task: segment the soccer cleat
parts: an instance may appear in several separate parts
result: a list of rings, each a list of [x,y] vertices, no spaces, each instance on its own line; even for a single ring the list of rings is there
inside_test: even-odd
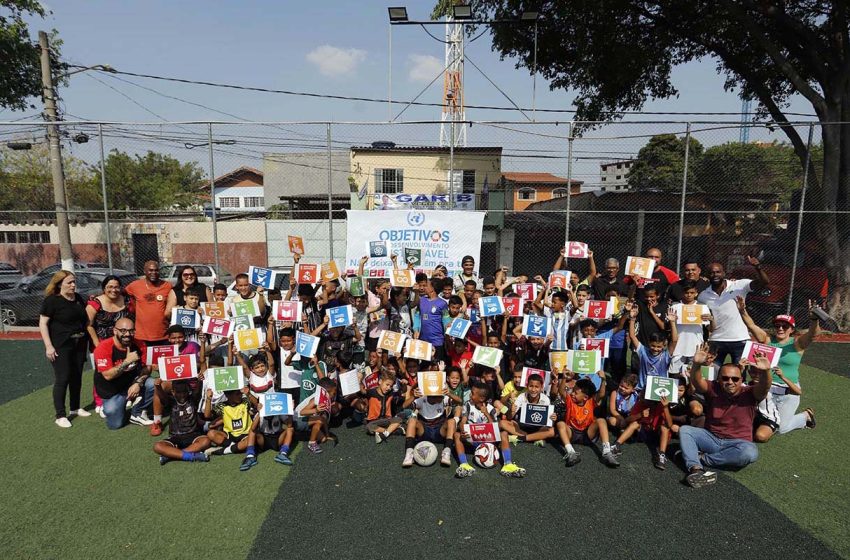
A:
[[[533,442],[533,445],[539,447],[544,447],[545,445],[545,441],[543,440],[538,440]]]
[[[130,423],[142,426],[149,426],[153,424],[153,420],[148,417],[146,411],[142,411],[142,413],[138,415],[130,415]]]
[[[69,421],[67,417],[56,418],[55,423],[56,425],[62,428],[68,428],[72,427],[72,425],[70,421]]]
[[[568,452],[562,457],[565,462],[567,467],[571,467],[576,465],[581,462],[581,455],[576,451]]]
[[[668,461],[666,455],[663,453],[659,452],[656,456],[654,460],[654,467],[661,470],[665,470]]]
[[[693,488],[699,488],[710,485],[715,483],[717,479],[717,473],[710,471],[704,471],[701,469],[696,469],[686,476],[686,481],[689,486]]]
[[[243,460],[239,468],[240,471],[246,471],[257,465],[258,461],[255,456],[251,455],[247,455]]]
[[[610,449],[611,453],[616,457],[622,455],[622,451],[621,444],[617,442],[613,442],[615,443],[611,444]]]
[[[223,448],[218,446],[214,446],[207,448],[203,453],[208,457],[212,456],[213,455],[222,455],[223,453]]]
[[[376,444],[380,444],[384,442],[385,438],[383,436],[383,432],[376,431],[374,435]]]
[[[402,467],[406,468],[413,466],[414,462],[414,451],[411,447],[405,450],[405,456],[402,463]]]
[[[194,462],[208,462],[211,460],[210,459],[205,453],[201,452],[193,452],[191,461]]]
[[[609,451],[608,453],[602,453],[602,461],[604,465],[614,468],[621,466],[619,462],[613,454]]]
[[[526,474],[526,470],[513,463],[510,463],[503,466],[500,472],[502,476],[513,478],[523,478]]]
[[[519,441],[519,437],[516,435],[509,435],[508,439],[510,444],[516,446]]]
[[[281,451],[274,457],[274,461],[286,466],[292,466],[293,462],[286,452]]]
[[[461,463],[456,470],[455,475],[458,478],[464,478],[472,476],[475,472],[475,470],[472,466],[467,463]]]
[[[323,451],[319,444],[315,442],[309,442],[307,447],[308,451],[309,451],[314,454],[319,454],[323,452]]]
[[[154,421],[150,426],[150,435],[154,437],[158,436],[162,434],[163,429],[162,422]]]
[[[160,456],[159,458],[159,462],[160,466],[163,466],[168,463],[172,461],[173,460],[169,458],[164,456]]]
[[[451,466],[451,449],[447,447],[442,450],[441,456],[441,465],[446,466]]]
[[[91,413],[82,408],[80,408],[70,413],[79,417],[90,417]]]

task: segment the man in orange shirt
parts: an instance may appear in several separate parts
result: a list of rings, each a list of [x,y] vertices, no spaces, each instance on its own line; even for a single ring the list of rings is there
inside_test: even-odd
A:
[[[160,269],[158,261],[150,260],[144,263],[144,277],[129,284],[126,288],[126,293],[134,299],[136,315],[135,321],[136,331],[136,339],[142,341],[148,346],[153,345],[166,344],[166,331],[169,322],[165,315],[166,304],[172,288],[170,283],[160,279],[159,273]]]

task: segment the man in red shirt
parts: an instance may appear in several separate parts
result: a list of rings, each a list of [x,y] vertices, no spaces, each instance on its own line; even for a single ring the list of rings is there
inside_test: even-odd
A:
[[[134,299],[136,318],[136,339],[150,345],[166,344],[166,331],[170,320],[165,315],[166,306],[169,293],[173,290],[170,283],[161,279],[159,263],[153,259],[144,263],[144,277],[130,283],[126,288],[126,293]]]
[[[772,379],[769,360],[763,355],[757,354],[756,364],[724,364],[720,369],[717,380],[709,382],[702,377],[701,366],[713,363],[714,357],[708,352],[708,346],[704,345],[695,353],[690,374],[691,386],[705,397],[705,428],[682,426],[679,431],[680,445],[688,474],[686,478],[687,484],[695,488],[715,483],[717,477],[715,472],[704,470],[704,466],[741,468],[758,460],[758,450],[753,441],[753,424],[758,404],[766,397],[770,389]],[[757,384],[750,386],[743,384],[743,365],[747,365],[761,370]]]

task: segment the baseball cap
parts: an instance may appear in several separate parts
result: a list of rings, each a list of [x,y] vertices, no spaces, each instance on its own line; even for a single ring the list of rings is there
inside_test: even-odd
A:
[[[789,324],[793,328],[795,328],[795,320],[793,316],[789,315],[778,315],[773,319],[774,324],[778,322],[785,322]]]

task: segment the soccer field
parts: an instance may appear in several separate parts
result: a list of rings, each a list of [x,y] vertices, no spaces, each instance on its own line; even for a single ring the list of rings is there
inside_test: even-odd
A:
[[[529,471],[523,480],[501,478],[496,470],[479,470],[472,479],[454,480],[453,470],[439,467],[402,469],[403,439],[399,437],[378,446],[359,429],[338,428],[340,445],[314,457],[299,445],[294,453],[295,467],[282,467],[266,452],[255,469],[240,473],[238,456],[215,457],[209,464],[173,463],[159,467],[147,430],[133,426],[111,433],[97,417],[76,420],[69,431],[53,427],[50,389],[52,375],[37,341],[1,342],[4,364],[0,382],[0,422],[14,434],[0,460],[3,475],[0,549],[12,558],[178,558],[199,554],[206,558],[371,558],[397,556],[421,558],[491,555],[510,557],[719,558],[850,558],[850,492],[840,436],[850,379],[808,365],[803,367],[804,404],[818,410],[818,428],[780,436],[760,448],[760,461],[739,473],[724,473],[716,486],[694,491],[681,484],[682,470],[672,465],[664,472],[652,468],[649,449],[639,444],[627,445],[618,470],[605,469],[590,449],[582,449],[583,463],[567,470],[554,449],[521,445],[514,449],[515,460]],[[849,345],[815,345],[804,361],[846,367]],[[86,373],[83,403],[91,389],[91,372]]]

